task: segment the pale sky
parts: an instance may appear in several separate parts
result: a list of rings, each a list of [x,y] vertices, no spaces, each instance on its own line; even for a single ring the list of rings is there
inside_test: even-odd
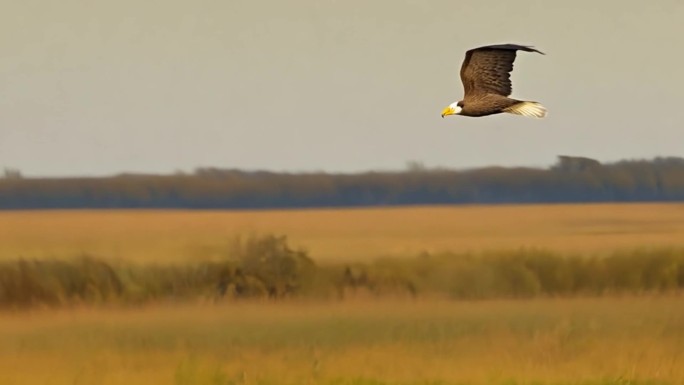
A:
[[[108,175],[123,172],[168,173],[202,166],[283,171],[353,171],[399,169],[412,159],[430,166],[462,168],[492,165],[517,166],[548,166],[558,154],[586,156],[603,161],[661,156],[684,156],[684,49],[684,2],[680,0],[640,1],[612,0],[601,1],[309,0],[109,0],[3,0],[0,8],[0,167],[18,168],[27,176]],[[494,43],[532,44],[548,55],[519,53],[512,77],[514,98],[541,101],[549,110],[547,118],[539,120],[505,114],[485,118],[439,117],[444,106],[463,97],[458,71],[467,49]]]

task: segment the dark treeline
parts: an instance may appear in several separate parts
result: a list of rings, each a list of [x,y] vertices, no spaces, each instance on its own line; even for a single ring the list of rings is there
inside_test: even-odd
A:
[[[652,160],[634,160],[603,164],[588,158],[560,156],[557,163],[548,169],[492,167],[468,170],[428,169],[415,165],[402,172],[372,172],[353,174],[252,172],[206,168],[199,169],[191,174],[157,175],[123,175],[99,178],[23,178],[17,172],[10,172],[0,179],[0,209],[81,208],[151,208],[224,209],[328,207],[429,204],[588,202],[667,201],[684,200],[684,158],[656,158]]]

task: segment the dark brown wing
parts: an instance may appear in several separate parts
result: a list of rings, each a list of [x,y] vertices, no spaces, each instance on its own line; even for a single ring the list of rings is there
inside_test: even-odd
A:
[[[512,88],[510,77],[517,50],[522,50],[522,51],[543,53],[531,47],[512,44],[505,44],[503,45],[495,45],[480,47],[467,51],[460,73],[461,78],[464,88],[464,99],[469,95],[484,93],[492,93],[504,96],[510,96]]]

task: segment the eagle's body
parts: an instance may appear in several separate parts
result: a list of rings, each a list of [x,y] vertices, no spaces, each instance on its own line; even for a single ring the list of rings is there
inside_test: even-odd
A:
[[[463,100],[453,103],[443,111],[442,116],[451,115],[461,115],[475,117],[485,116],[504,112],[509,113],[540,118],[546,116],[546,109],[540,104],[536,102],[524,101],[509,98],[512,88],[510,77],[517,50],[521,51],[543,53],[531,47],[511,44],[478,47],[467,51],[461,68],[460,75],[464,89],[464,95]]]
[[[519,103],[520,101],[496,94],[476,94],[464,99],[460,115],[475,117],[485,116],[502,112],[507,108]]]

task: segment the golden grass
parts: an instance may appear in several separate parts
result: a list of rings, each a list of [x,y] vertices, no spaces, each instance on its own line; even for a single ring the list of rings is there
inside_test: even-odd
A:
[[[116,309],[86,309],[0,313],[0,384],[89,384],[100,385],[173,384],[305,384],[366,385],[399,384],[505,384],[538,382],[542,384],[617,384],[616,379],[655,380],[670,384],[684,383],[684,308],[679,297],[646,298],[542,299],[519,301],[448,302],[432,299],[303,303],[229,302],[224,304]],[[379,256],[410,257],[422,252],[509,250],[522,247],[543,248],[562,253],[610,253],[618,249],[684,247],[684,204],[582,204],[578,205],[458,206],[367,209],[243,211],[44,211],[0,212],[0,259],[57,257],[68,258],[85,253],[128,261],[167,263],[226,257],[234,236],[267,233],[286,234],[294,245],[305,247],[317,262],[371,259]]]
[[[434,383],[503,384],[508,381],[570,384],[617,379],[656,380],[674,384],[684,382],[684,309],[679,298],[672,297],[642,298],[618,298],[509,301],[449,302],[432,300],[395,302],[289,303],[236,303],[220,306],[161,307],[132,310],[88,310],[0,314],[0,383],[17,385],[50,384],[354,384],[401,383],[424,384]]]
[[[23,257],[72,257],[78,254],[89,253],[106,258],[118,258],[132,261],[165,263],[224,257],[232,239],[237,235],[272,233],[288,235],[293,245],[306,248],[316,261],[360,260],[382,256],[412,256],[421,252],[507,250],[522,247],[537,247],[562,252],[603,253],[639,247],[684,247],[684,204],[564,204],[557,205],[458,206],[390,208],[251,211],[157,211],[153,210],[75,211],[34,211],[0,212],[0,259]]]

